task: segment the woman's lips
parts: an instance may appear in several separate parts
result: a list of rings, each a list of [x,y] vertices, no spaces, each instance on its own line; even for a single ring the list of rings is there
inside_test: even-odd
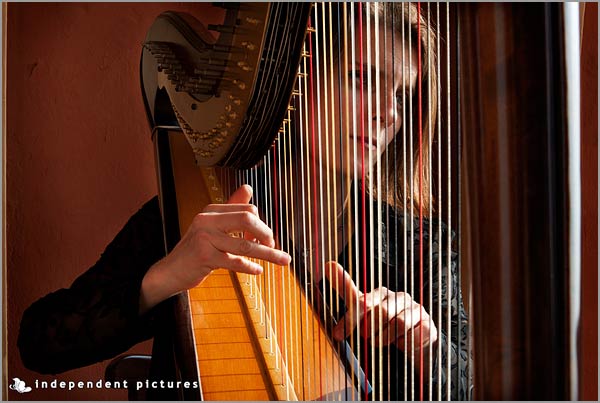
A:
[[[357,136],[359,137],[353,137],[353,140],[357,142],[355,143],[361,144],[365,144],[363,145],[367,146],[377,147],[377,139],[378,138],[374,137],[369,141],[369,138],[367,137]]]

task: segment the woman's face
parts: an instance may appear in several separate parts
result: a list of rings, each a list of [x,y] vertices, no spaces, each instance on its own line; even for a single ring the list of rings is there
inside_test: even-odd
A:
[[[357,29],[354,61],[350,49],[346,58],[343,54],[333,62],[333,71],[331,76],[329,57],[326,53],[327,62],[325,72],[321,68],[319,80],[319,94],[314,96],[315,112],[319,106],[316,100],[318,95],[321,114],[315,113],[315,125],[319,130],[317,134],[320,141],[321,153],[318,149],[318,143],[313,151],[309,145],[309,155],[316,160],[325,171],[334,170],[352,177],[355,166],[360,178],[363,158],[367,176],[370,162],[374,166],[403,124],[402,102],[404,93],[405,108],[408,108],[409,97],[414,93],[417,77],[417,50],[413,44],[409,63],[408,40],[404,46],[404,59],[402,55],[403,49],[401,34],[395,32],[393,42],[390,29],[385,37],[385,28],[379,28],[378,46],[375,46],[375,31],[372,21],[369,41],[365,26],[362,34],[363,55],[361,68]],[[366,52],[370,50],[370,61]],[[379,79],[379,91],[376,83]],[[368,78],[370,73],[370,86]]]

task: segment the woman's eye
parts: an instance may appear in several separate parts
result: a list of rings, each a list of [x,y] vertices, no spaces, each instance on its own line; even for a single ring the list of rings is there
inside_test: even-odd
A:
[[[396,97],[396,106],[399,110],[400,109],[402,108],[404,99],[403,94],[397,94]]]
[[[396,95],[396,104],[397,110],[403,110],[405,105],[408,105],[409,101],[409,99],[411,96],[410,92],[398,92]]]
[[[349,71],[348,76],[350,80],[354,80],[356,81],[356,85],[360,85],[361,75],[362,72],[362,86],[366,86],[368,82],[368,74],[366,70],[353,70]]]

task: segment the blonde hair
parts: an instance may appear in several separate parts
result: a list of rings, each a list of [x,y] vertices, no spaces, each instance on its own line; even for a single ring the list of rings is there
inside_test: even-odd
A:
[[[431,214],[433,200],[430,199],[430,173],[431,147],[436,123],[437,107],[437,76],[434,71],[437,61],[436,46],[436,35],[432,27],[428,25],[423,15],[418,13],[417,6],[412,3],[386,3],[385,14],[387,22],[394,22],[395,33],[401,35],[404,26],[404,40],[410,39],[412,43],[412,48],[416,50],[417,32],[420,32],[421,50],[421,100],[422,150],[418,146],[419,135],[418,104],[419,97],[417,84],[417,90],[412,95],[412,128],[408,128],[405,123],[410,123],[409,116],[404,116],[402,120],[402,127],[397,129],[395,140],[388,147],[382,156],[381,172],[390,172],[388,165],[392,164],[397,170],[396,175],[388,175],[378,197],[399,209],[418,214],[421,207],[424,216]],[[412,169],[413,175],[411,187],[409,172],[404,172],[404,164],[402,148],[404,142],[397,138],[405,133],[408,137],[412,132],[413,142],[412,168],[407,165],[407,170]],[[420,157],[422,166],[422,182],[420,185],[419,164]],[[408,138],[406,144],[410,143]]]

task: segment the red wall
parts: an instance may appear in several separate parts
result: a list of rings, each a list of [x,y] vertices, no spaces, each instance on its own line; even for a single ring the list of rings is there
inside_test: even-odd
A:
[[[180,3],[94,3],[30,4],[8,3],[6,7],[6,122],[5,141],[6,163],[6,227],[8,366],[7,378],[20,377],[30,386],[36,380],[102,380],[106,362],[53,377],[39,375],[22,367],[16,343],[21,314],[30,304],[47,293],[66,286],[97,260],[104,248],[131,215],[147,200],[157,193],[150,134],[141,97],[138,68],[142,42],[154,18],[163,11],[171,9],[190,12],[205,22],[221,13],[206,4]],[[127,399],[124,391],[80,390],[68,392],[57,390],[37,391],[21,395],[9,390],[9,400],[82,400]],[[131,349],[141,353],[151,351],[149,342]]]

